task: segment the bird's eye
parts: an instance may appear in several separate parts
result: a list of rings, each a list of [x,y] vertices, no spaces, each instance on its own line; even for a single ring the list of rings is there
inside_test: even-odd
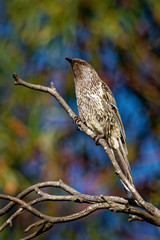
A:
[[[81,65],[85,65],[84,61],[83,63],[82,61]]]

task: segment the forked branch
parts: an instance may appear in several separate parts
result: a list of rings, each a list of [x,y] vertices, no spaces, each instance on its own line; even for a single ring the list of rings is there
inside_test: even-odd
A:
[[[116,212],[121,212],[129,215],[129,221],[139,220],[140,221],[145,221],[155,225],[160,226],[160,210],[150,203],[146,202],[141,196],[138,192],[135,187],[132,186],[124,175],[119,166],[116,160],[114,155],[109,147],[107,143],[104,139],[99,139],[99,144],[101,145],[111,161],[114,168],[115,172],[130,191],[133,195],[133,199],[125,199],[120,197],[106,196],[94,196],[83,194],[79,192],[62,182],[61,180],[56,182],[49,182],[39,183],[30,187],[22,192],[16,197],[7,196],[1,194],[0,197],[2,199],[6,199],[10,200],[10,203],[0,210],[0,217],[8,212],[17,204],[21,207],[16,212],[11,215],[5,223],[0,227],[0,232],[9,225],[11,226],[13,220],[25,210],[30,212],[36,216],[41,219],[27,227],[25,231],[26,232],[33,228],[39,228],[34,233],[23,239],[31,239],[50,229],[53,225],[57,223],[61,223],[75,220],[84,217],[89,214],[99,209],[105,209]],[[15,85],[21,85],[34,90],[42,91],[48,93],[57,99],[57,100],[62,106],[81,131],[85,132],[88,136],[94,140],[96,136],[79,118],[77,122],[77,117],[75,114],[65,101],[59,94],[56,89],[53,83],[51,83],[51,87],[47,87],[39,85],[28,83],[22,80],[17,74],[12,74],[15,81]],[[36,204],[45,201],[67,201],[79,203],[87,203],[90,205],[83,210],[67,216],[59,217],[54,217],[46,215],[42,213],[35,208]],[[53,195],[43,192],[41,188],[50,186],[51,187],[56,187],[60,188],[64,190],[69,194],[66,195]],[[32,192],[36,192],[39,197],[29,202],[22,200],[25,196]]]
[[[121,212],[129,215],[129,221],[139,220],[140,221],[145,221],[155,225],[160,226],[160,221],[155,217],[151,215],[142,209],[138,208],[137,202],[132,199],[126,199],[121,197],[113,196],[95,196],[83,194],[77,191],[66,184],[61,180],[57,181],[51,181],[39,183],[32,186],[28,188],[22,192],[16,197],[9,196],[0,194],[0,199],[10,200],[10,203],[0,210],[0,216],[4,215],[8,212],[17,204],[19,205],[18,210],[13,213],[4,223],[0,228],[0,232],[4,229],[9,225],[11,227],[14,219],[20,215],[24,210],[28,211],[40,219],[30,225],[24,230],[27,234],[31,229],[36,228],[35,232],[22,239],[31,239],[37,236],[50,229],[54,225],[58,223],[62,223],[76,220],[86,216],[99,209],[104,209],[115,212]],[[50,201],[54,202],[61,201],[65,201],[74,202],[78,204],[86,203],[90,204],[82,210],[70,215],[61,217],[54,217],[46,215],[42,213],[36,209],[36,204],[41,203],[46,201]],[[62,189],[66,192],[66,195],[53,195],[45,192],[41,189],[49,187],[54,187]],[[37,193],[37,198],[29,202],[27,202],[22,199],[27,196],[32,192]]]

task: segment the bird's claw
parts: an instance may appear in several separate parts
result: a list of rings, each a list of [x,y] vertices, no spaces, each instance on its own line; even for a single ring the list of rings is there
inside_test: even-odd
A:
[[[75,124],[76,122],[77,128],[78,130],[82,131],[82,129],[80,123],[81,122],[82,122],[81,118],[79,116],[75,116],[74,119]]]
[[[95,142],[97,146],[99,145],[99,141],[100,139],[104,139],[105,135],[103,134],[99,134],[101,135],[97,135],[94,139]]]
[[[74,121],[77,125],[81,120],[79,116],[75,116],[74,119]]]

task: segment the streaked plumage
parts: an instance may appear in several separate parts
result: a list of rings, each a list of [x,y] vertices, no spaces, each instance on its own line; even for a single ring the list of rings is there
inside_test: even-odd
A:
[[[76,95],[79,114],[81,119],[95,134],[100,135],[104,134],[105,137],[110,147],[114,152],[117,158],[117,160],[121,169],[128,179],[133,186],[133,180],[128,161],[127,156],[127,151],[125,133],[121,118],[117,108],[116,102],[111,90],[100,78],[97,73],[92,66],[85,61],[80,59],[72,59],[66,58],[66,60],[70,62],[73,70],[74,76]],[[123,157],[119,160],[119,150]]]

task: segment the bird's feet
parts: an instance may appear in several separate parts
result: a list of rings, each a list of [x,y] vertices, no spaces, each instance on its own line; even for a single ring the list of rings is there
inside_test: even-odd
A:
[[[74,119],[75,124],[76,122],[77,128],[79,131],[83,131],[81,127],[80,122],[82,122],[81,118],[79,116],[75,116]]]
[[[99,134],[101,135],[97,135],[94,139],[94,140],[97,146],[98,144],[99,146],[99,141],[100,139],[104,139],[105,137],[105,135],[103,134]]]

